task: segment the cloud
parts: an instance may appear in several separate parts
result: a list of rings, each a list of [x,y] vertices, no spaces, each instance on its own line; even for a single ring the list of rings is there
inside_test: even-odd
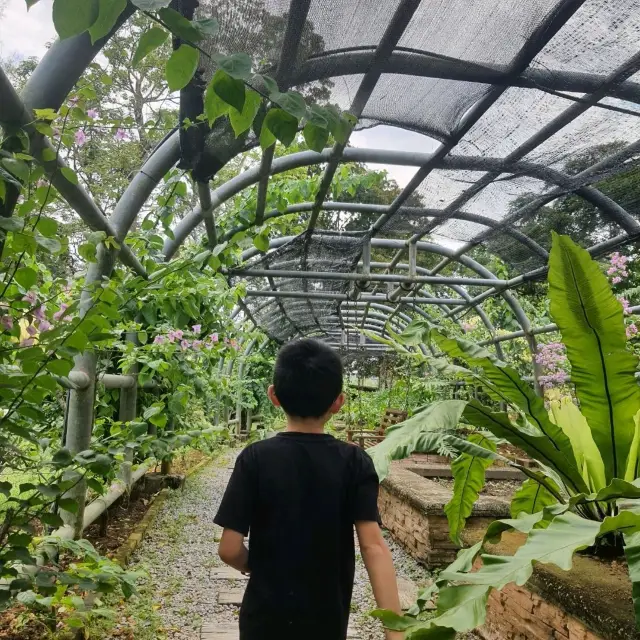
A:
[[[4,6],[0,0],[0,6],[3,6],[2,14],[0,18],[0,57],[21,59],[31,56],[42,57],[46,51],[46,44],[55,40],[56,35],[52,20],[52,6],[53,0],[41,0],[27,12],[25,0],[5,0]]]

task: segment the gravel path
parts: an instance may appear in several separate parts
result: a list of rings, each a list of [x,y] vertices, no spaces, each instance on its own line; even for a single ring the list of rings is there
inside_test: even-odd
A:
[[[214,517],[231,472],[234,456],[227,456],[208,466],[187,480],[184,492],[172,492],[150,527],[142,544],[133,556],[131,568],[148,572],[141,585],[141,596],[129,606],[112,632],[112,638],[124,638],[168,640],[199,640],[199,631],[203,622],[229,623],[237,620],[237,607],[217,604],[218,590],[244,585],[212,579],[210,573],[212,568],[221,566],[214,537]],[[384,635],[378,622],[367,615],[375,606],[362,558],[358,554],[350,625],[362,640],[383,640]],[[387,536],[399,575],[411,579],[420,586],[427,583],[431,575]]]

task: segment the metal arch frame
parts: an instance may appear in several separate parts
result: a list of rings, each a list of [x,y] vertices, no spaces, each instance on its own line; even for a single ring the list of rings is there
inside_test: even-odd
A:
[[[456,129],[422,165],[412,180],[371,229],[376,234],[388,219],[397,212],[406,200],[436,166],[450,166],[449,153],[479,119],[495,102],[508,86],[518,86],[536,54],[566,23],[585,0],[561,0],[554,11],[542,22],[502,75],[499,82],[493,81],[486,94],[464,116]],[[41,62],[23,91],[24,104],[12,93],[10,107],[20,113],[19,121],[32,108],[59,108],[68,92],[111,34],[92,46],[88,35],[84,35],[56,43]],[[107,220],[95,218],[97,207],[81,189],[71,189],[61,183],[60,192],[87,222],[113,235],[122,244],[137,215],[160,179],[178,160],[177,133],[166,139],[147,160],[142,169],[129,185],[112,214]],[[360,115],[378,79],[393,61],[397,43],[420,0],[402,0],[382,39],[367,64],[364,78],[354,102],[356,115]],[[85,373],[90,381],[85,389],[72,389],[68,414],[70,418],[67,444],[72,453],[87,447],[91,433],[96,366],[95,354],[85,353],[75,358],[75,371]],[[618,222],[628,233],[601,245],[599,250],[629,241],[638,234],[639,225],[615,202],[607,199],[595,188],[573,185],[570,178],[556,172],[555,177],[543,169],[561,189],[577,192],[594,203],[605,215]],[[637,88],[626,80],[632,71],[633,59],[623,68],[591,90],[583,102],[572,106],[575,115],[597,105],[598,97],[608,95],[616,83],[636,95]],[[118,252],[101,245],[98,251],[98,261],[89,269],[80,307],[81,316],[85,314],[91,299],[91,286],[112,272]],[[310,222],[311,228],[326,195],[332,174],[345,155],[345,149],[336,146],[325,160],[329,162],[321,188],[317,194]],[[533,339],[534,333],[521,307],[509,292],[500,290],[503,296],[514,312],[523,329],[524,337]],[[428,249],[442,254],[447,261],[454,260],[480,273],[471,264],[482,267],[468,256],[442,253],[444,247]],[[144,271],[126,246],[120,252],[122,259],[142,276]],[[84,506],[85,485],[79,482],[72,496]],[[112,33],[133,13],[134,9],[130,4],[120,18]],[[550,129],[546,130],[527,142],[533,150]],[[82,525],[82,507],[73,519],[65,515],[71,525]],[[213,198],[210,204],[205,196],[202,201],[206,212],[221,204]],[[509,168],[501,167],[500,172],[518,172],[518,162]],[[407,243],[386,245],[390,248],[403,248]],[[466,303],[472,307],[480,301],[476,298]],[[43,163],[46,170],[53,171],[58,168]],[[567,109],[565,116],[566,124],[572,120]],[[558,131],[565,125],[553,121]],[[292,0],[293,6],[304,0]],[[585,82],[587,78],[581,77],[575,81]],[[493,295],[491,290],[482,295]],[[386,244],[396,241],[382,240]]]

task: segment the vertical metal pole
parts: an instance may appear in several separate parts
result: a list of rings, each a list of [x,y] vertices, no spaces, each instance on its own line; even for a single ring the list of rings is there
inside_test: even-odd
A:
[[[542,366],[536,361],[537,347],[537,341],[535,336],[528,331],[525,334],[525,338],[529,347],[531,354],[533,369],[533,376],[534,388],[537,395],[543,396],[543,390],[538,379],[542,373]]]
[[[97,357],[95,351],[87,351],[75,357],[74,371],[82,372],[88,377],[89,383],[86,388],[70,390],[67,417],[67,431],[65,444],[72,456],[90,448],[91,437],[93,428]],[[81,295],[79,311],[80,317],[84,317],[93,306],[96,286],[101,280],[102,276],[111,274],[115,261],[115,252],[106,248],[101,244],[98,248],[97,262],[90,265],[85,282],[85,287]],[[82,479],[66,493],[65,497],[72,499],[77,503],[77,512],[73,513],[60,509],[60,515],[64,522],[73,528],[75,538],[81,537],[83,529],[83,521],[86,497],[86,482]]]
[[[134,420],[137,416],[137,379],[135,384],[129,388],[122,388],[120,391],[120,397],[119,420],[122,422],[128,422]],[[129,491],[131,487],[131,482],[133,459],[133,450],[127,447],[125,450],[125,459],[121,465],[120,476]],[[126,332],[126,340],[134,345],[138,344],[137,332]],[[137,376],[138,371],[138,364],[134,363],[125,374]]]

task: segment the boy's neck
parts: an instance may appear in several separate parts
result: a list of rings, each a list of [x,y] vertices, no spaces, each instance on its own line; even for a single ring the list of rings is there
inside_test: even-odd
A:
[[[320,434],[324,433],[324,429],[326,422],[325,418],[311,419],[313,418],[301,419],[295,419],[288,416],[287,423],[286,432],[294,432],[314,434]]]

